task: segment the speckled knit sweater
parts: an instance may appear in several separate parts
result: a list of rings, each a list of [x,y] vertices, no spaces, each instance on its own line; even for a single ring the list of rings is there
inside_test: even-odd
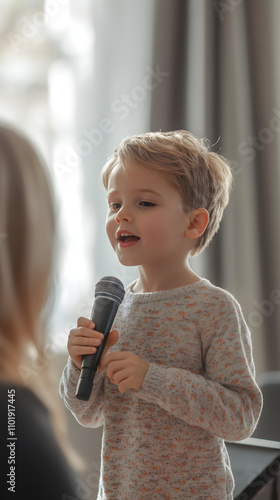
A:
[[[98,500],[131,500],[196,499],[219,500],[232,499],[234,483],[224,441],[238,441],[247,437],[253,432],[260,414],[262,405],[261,393],[255,381],[250,334],[239,305],[230,293],[214,286],[208,280],[202,279],[194,284],[166,291],[137,294],[132,292],[132,285],[128,287],[124,300],[118,311],[114,326],[121,336],[112,351],[133,351],[150,364],[142,387],[139,391],[130,390],[122,395],[103,373],[96,375],[91,397],[88,402],[77,401],[75,394],[79,371],[70,359],[62,375],[60,391],[66,405],[82,425],[92,427],[104,425],[103,436],[101,474]]]

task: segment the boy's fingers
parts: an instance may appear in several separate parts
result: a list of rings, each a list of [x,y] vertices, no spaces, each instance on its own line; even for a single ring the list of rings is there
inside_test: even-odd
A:
[[[104,336],[104,334],[95,330],[83,327],[82,327],[75,329],[75,333],[74,337],[79,340],[82,338],[90,339],[95,338],[101,339],[102,340]]]
[[[97,371],[100,372],[104,370],[107,366],[108,362],[107,363],[107,359],[109,355],[105,356],[102,356],[101,360],[99,364],[98,369]]]
[[[80,327],[84,327],[94,329],[95,327],[95,325],[93,321],[88,318],[83,317],[79,317],[77,321],[77,326]]]
[[[104,356],[105,358],[106,354],[111,347],[118,341],[119,335],[117,331],[118,330],[112,330],[109,334],[105,345],[101,360],[99,366],[98,371],[102,371],[104,367],[103,364]]]
[[[94,338],[98,338],[102,340],[104,336],[103,333],[97,331],[92,328],[83,326],[81,326],[71,330],[69,336],[70,340],[72,339],[75,343],[78,339],[79,342],[81,338],[85,338],[89,339]]]
[[[108,354],[104,357],[102,357],[99,367],[100,369],[100,371],[107,367],[109,364],[110,363],[117,361],[121,361],[126,359],[128,353],[125,351],[116,351]]]
[[[105,347],[103,353],[103,357],[105,356],[107,352],[118,340],[119,336],[117,330],[112,330],[109,334],[107,339]]]
[[[94,354],[96,351],[97,350],[96,347],[82,346],[74,346],[73,349],[73,353],[77,356],[81,356],[89,354]]]
[[[76,337],[78,338],[74,340],[76,341],[72,343],[72,345],[85,346],[98,346],[101,344],[102,338],[96,337]]]

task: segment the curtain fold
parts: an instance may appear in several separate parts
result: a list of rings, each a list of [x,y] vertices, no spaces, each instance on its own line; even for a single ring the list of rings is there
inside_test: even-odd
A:
[[[187,2],[183,0],[162,0],[161,2],[155,1],[155,9],[153,33],[153,47],[152,49],[154,66],[158,65],[165,71],[169,73],[166,83],[159,88],[157,92],[152,95],[150,122],[150,129],[166,131],[168,130],[184,128],[184,113],[186,93],[185,90],[186,68],[186,51],[187,47],[186,43],[187,33]]]
[[[279,305],[280,271],[279,261],[280,249],[280,237],[279,224],[280,202],[279,195],[280,181],[279,142],[280,122],[280,100],[279,89],[276,85],[277,79],[276,75],[277,69],[273,56],[279,45],[280,40],[278,27],[276,30],[273,21],[275,1],[254,3],[250,0],[245,3],[246,11],[246,23],[249,51],[249,56],[251,83],[251,104],[253,119],[251,146],[250,153],[253,157],[255,178],[256,204],[255,208],[259,231],[256,236],[256,245],[259,249],[261,256],[259,268],[255,270],[260,273],[261,285],[259,296],[258,310],[263,316],[263,332],[265,339],[266,362],[271,370],[280,370],[280,309]]]

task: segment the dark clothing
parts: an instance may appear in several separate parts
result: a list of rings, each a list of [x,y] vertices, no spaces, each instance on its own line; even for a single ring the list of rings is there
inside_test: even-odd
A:
[[[70,468],[58,444],[51,425],[47,409],[32,391],[24,387],[1,383],[0,388],[0,496],[1,500],[13,499],[18,500],[79,500],[76,491],[75,473]]]

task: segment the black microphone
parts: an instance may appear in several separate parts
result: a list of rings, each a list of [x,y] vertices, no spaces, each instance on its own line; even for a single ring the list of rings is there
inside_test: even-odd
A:
[[[125,293],[123,283],[117,278],[110,276],[105,276],[96,284],[95,291],[95,299],[91,314],[91,319],[95,324],[95,330],[96,330],[104,334],[104,338],[94,354],[88,354],[83,356],[81,371],[75,395],[79,400],[87,401],[90,396],[93,384],[93,379],[97,370],[106,342],[114,320],[119,306],[123,300]]]

